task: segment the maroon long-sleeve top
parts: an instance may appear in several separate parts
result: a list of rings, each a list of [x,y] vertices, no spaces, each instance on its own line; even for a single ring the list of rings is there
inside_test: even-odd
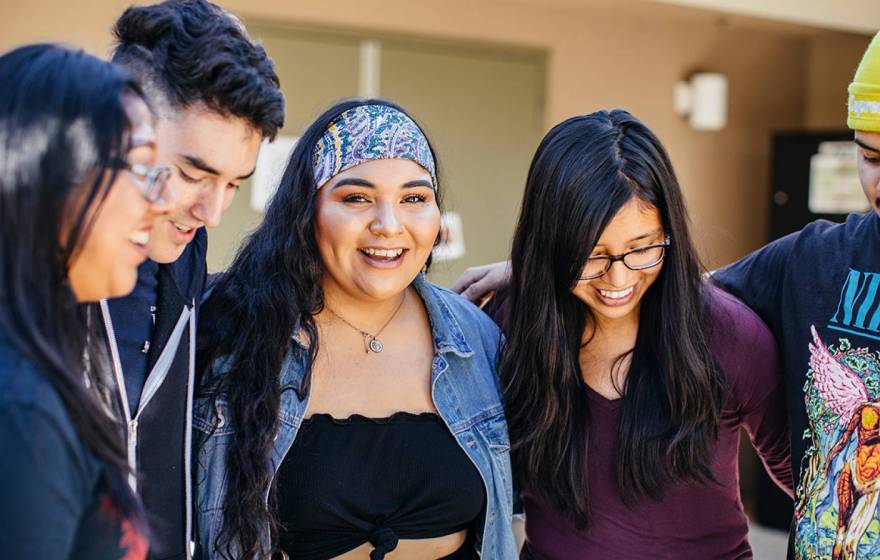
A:
[[[791,496],[792,478],[787,411],[774,338],[762,321],[740,301],[717,289],[712,289],[713,306],[710,345],[725,377],[729,392],[723,411],[712,467],[717,483],[684,482],[668,487],[661,501],[645,499],[630,508],[622,501],[616,483],[616,466],[618,459],[618,425],[622,401],[607,399],[586,386],[583,398],[589,399],[591,414],[588,467],[592,520],[589,529],[580,530],[546,502],[525,488],[521,494],[526,517],[526,542],[521,558],[529,560],[646,559],[740,559],[753,557],[747,540],[748,526],[739,491],[738,451],[740,427],[745,429],[769,473]]]

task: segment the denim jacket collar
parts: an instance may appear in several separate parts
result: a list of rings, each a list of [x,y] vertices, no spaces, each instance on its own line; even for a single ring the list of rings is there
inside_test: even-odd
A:
[[[435,352],[441,354],[451,352],[463,358],[468,358],[472,356],[473,352],[464,335],[460,324],[448,304],[441,299],[431,288],[423,273],[419,273],[412,284],[425,304],[431,327]],[[291,350],[286,356],[282,369],[280,382],[283,387],[291,387],[301,398],[304,398],[302,387],[308,356],[308,351],[297,330],[291,336],[293,343]]]
[[[461,357],[467,358],[473,355],[473,351],[465,338],[460,324],[448,304],[438,297],[435,291],[430,289],[424,274],[420,273],[413,282],[413,286],[421,297],[425,304],[430,322],[436,353],[440,354],[452,352]]]
[[[501,339],[500,332],[488,317],[458,296],[431,284],[420,274],[412,284],[424,302],[430,324],[435,355],[431,367],[431,396],[439,415],[460,447],[480,473],[486,489],[486,504],[476,534],[482,557],[488,559],[508,559],[518,557],[510,522],[512,514],[512,477],[509,458],[509,439],[503,413],[497,370],[497,356]],[[229,402],[207,396],[196,401],[195,446],[199,453],[197,480],[198,540],[201,557],[214,560],[220,556],[213,546],[222,529],[227,480],[227,451],[234,438],[234,422],[229,422]],[[303,373],[309,369],[309,351],[302,341],[292,343],[279,372],[281,387],[278,426],[268,466],[274,476],[294,443],[308,408],[308,395],[304,393]],[[267,551],[269,531],[260,536]],[[217,364],[219,372],[224,364]]]

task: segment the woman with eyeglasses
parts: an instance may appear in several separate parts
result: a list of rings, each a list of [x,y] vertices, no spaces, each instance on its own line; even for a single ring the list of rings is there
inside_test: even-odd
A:
[[[0,558],[134,560],[146,558],[147,538],[141,509],[131,487],[123,435],[116,411],[102,337],[92,302],[126,294],[134,287],[138,265],[145,260],[152,220],[166,209],[172,195],[165,184],[169,171],[155,167],[156,149],[152,115],[138,86],[121,69],[82,52],[51,45],[29,45],[0,56],[0,224],[0,536]]]
[[[626,111],[612,110],[572,118],[554,127],[542,141],[532,162],[513,244],[509,285],[491,305],[508,335],[501,371],[515,479],[521,489],[526,521],[526,542],[521,557],[531,559],[751,558],[747,521],[739,494],[738,455],[740,428],[744,428],[771,475],[790,496],[792,480],[786,412],[774,341],[766,326],[739,301],[711,287],[704,278],[691,238],[683,196],[665,149],[646,126]]]

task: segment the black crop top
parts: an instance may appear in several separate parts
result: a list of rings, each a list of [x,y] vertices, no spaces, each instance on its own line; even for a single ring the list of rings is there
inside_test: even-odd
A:
[[[438,415],[430,413],[415,414],[400,412],[388,418],[372,419],[357,414],[341,421],[324,414],[317,414],[304,421],[277,474],[279,518],[283,526],[280,536],[281,549],[297,560],[328,560],[369,542],[375,547],[370,559],[379,560],[396,547],[398,539],[424,539],[448,535],[471,527],[481,519],[485,505],[485,488],[480,474]],[[448,559],[478,559],[471,530],[467,544]]]

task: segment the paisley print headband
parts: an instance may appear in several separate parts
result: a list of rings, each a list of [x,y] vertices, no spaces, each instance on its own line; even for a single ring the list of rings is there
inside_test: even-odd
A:
[[[437,180],[434,159],[426,137],[413,120],[400,111],[390,106],[374,104],[358,106],[342,113],[333,120],[315,147],[313,159],[313,174],[319,189],[334,176],[347,169],[366,162],[379,159],[408,159],[418,164],[431,174],[433,187],[437,190]]]

